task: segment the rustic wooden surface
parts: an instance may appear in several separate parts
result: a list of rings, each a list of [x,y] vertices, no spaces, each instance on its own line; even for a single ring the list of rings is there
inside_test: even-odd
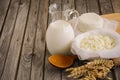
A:
[[[49,23],[51,22],[51,18],[49,14],[49,8],[48,10],[49,5],[56,2],[63,3],[69,3],[71,8],[76,9],[80,14],[88,12],[94,12],[98,14],[104,14],[115,13],[115,12],[119,13],[120,11],[120,0],[0,0],[0,80],[72,80],[74,79],[67,78],[66,75],[67,75],[64,70],[59,69],[52,66],[47,60],[50,55],[46,47],[45,38],[46,31]],[[114,80],[120,80],[120,68],[119,66],[115,68],[114,68],[109,75]],[[73,66],[77,66],[82,64],[82,61],[77,60],[74,64]],[[61,10],[65,10],[62,4],[61,6]]]

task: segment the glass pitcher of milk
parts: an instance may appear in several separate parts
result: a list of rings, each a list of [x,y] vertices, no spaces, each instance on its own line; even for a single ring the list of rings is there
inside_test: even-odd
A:
[[[61,7],[61,3],[54,3],[56,4],[53,4],[49,6],[49,10],[51,22],[48,27],[46,34],[46,40],[48,51],[52,54],[63,54],[67,55],[71,53],[70,52],[71,44],[73,40],[75,35],[74,33],[74,29],[76,25],[77,24],[73,23],[75,24],[71,23],[71,21],[76,20],[79,15],[77,11],[73,9],[70,9],[70,6],[68,4],[64,4],[62,3],[63,4]]]

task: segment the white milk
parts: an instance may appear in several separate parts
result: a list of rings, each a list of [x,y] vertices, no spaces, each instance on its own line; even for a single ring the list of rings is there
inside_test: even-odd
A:
[[[48,28],[46,34],[46,39],[47,47],[50,53],[53,54],[69,54],[70,50],[71,44],[74,38],[74,32],[72,26],[70,25],[71,24],[63,20],[56,20],[56,21],[51,23]]]

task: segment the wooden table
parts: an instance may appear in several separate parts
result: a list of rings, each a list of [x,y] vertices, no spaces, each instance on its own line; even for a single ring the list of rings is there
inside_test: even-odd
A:
[[[52,3],[57,2],[70,3],[72,8],[76,9],[81,14],[87,12],[94,12],[100,14],[105,14],[117,12],[120,12],[120,0],[49,0],[0,0],[0,80],[72,80],[74,79],[67,78],[64,70],[58,69],[49,64],[48,59],[50,55],[46,47],[45,41],[45,37],[46,31],[48,24],[51,20],[48,13],[48,6]],[[113,78],[113,80],[120,80],[120,67],[117,67],[113,69],[109,75],[109,76]],[[77,60],[73,66],[77,66],[81,64],[81,61]]]

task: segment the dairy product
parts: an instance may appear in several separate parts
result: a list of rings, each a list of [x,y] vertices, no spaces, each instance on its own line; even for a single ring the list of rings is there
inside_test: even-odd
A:
[[[72,26],[70,25],[71,24],[63,20],[58,20],[56,21],[51,23],[48,28],[46,34],[46,39],[47,47],[50,53],[53,54],[69,54],[70,50],[71,44],[74,38],[74,32]]]
[[[111,49],[115,47],[115,40],[111,37],[107,35],[102,36],[104,35],[91,35],[89,36],[84,38],[80,43],[80,48],[82,48],[88,50],[95,51],[100,50],[104,50]]]
[[[102,17],[95,13],[84,13],[86,14],[81,14],[83,15],[79,16],[78,20],[79,18],[78,23],[78,28],[80,32],[84,32],[92,30],[98,28],[102,28],[103,26],[104,19],[103,21]]]

